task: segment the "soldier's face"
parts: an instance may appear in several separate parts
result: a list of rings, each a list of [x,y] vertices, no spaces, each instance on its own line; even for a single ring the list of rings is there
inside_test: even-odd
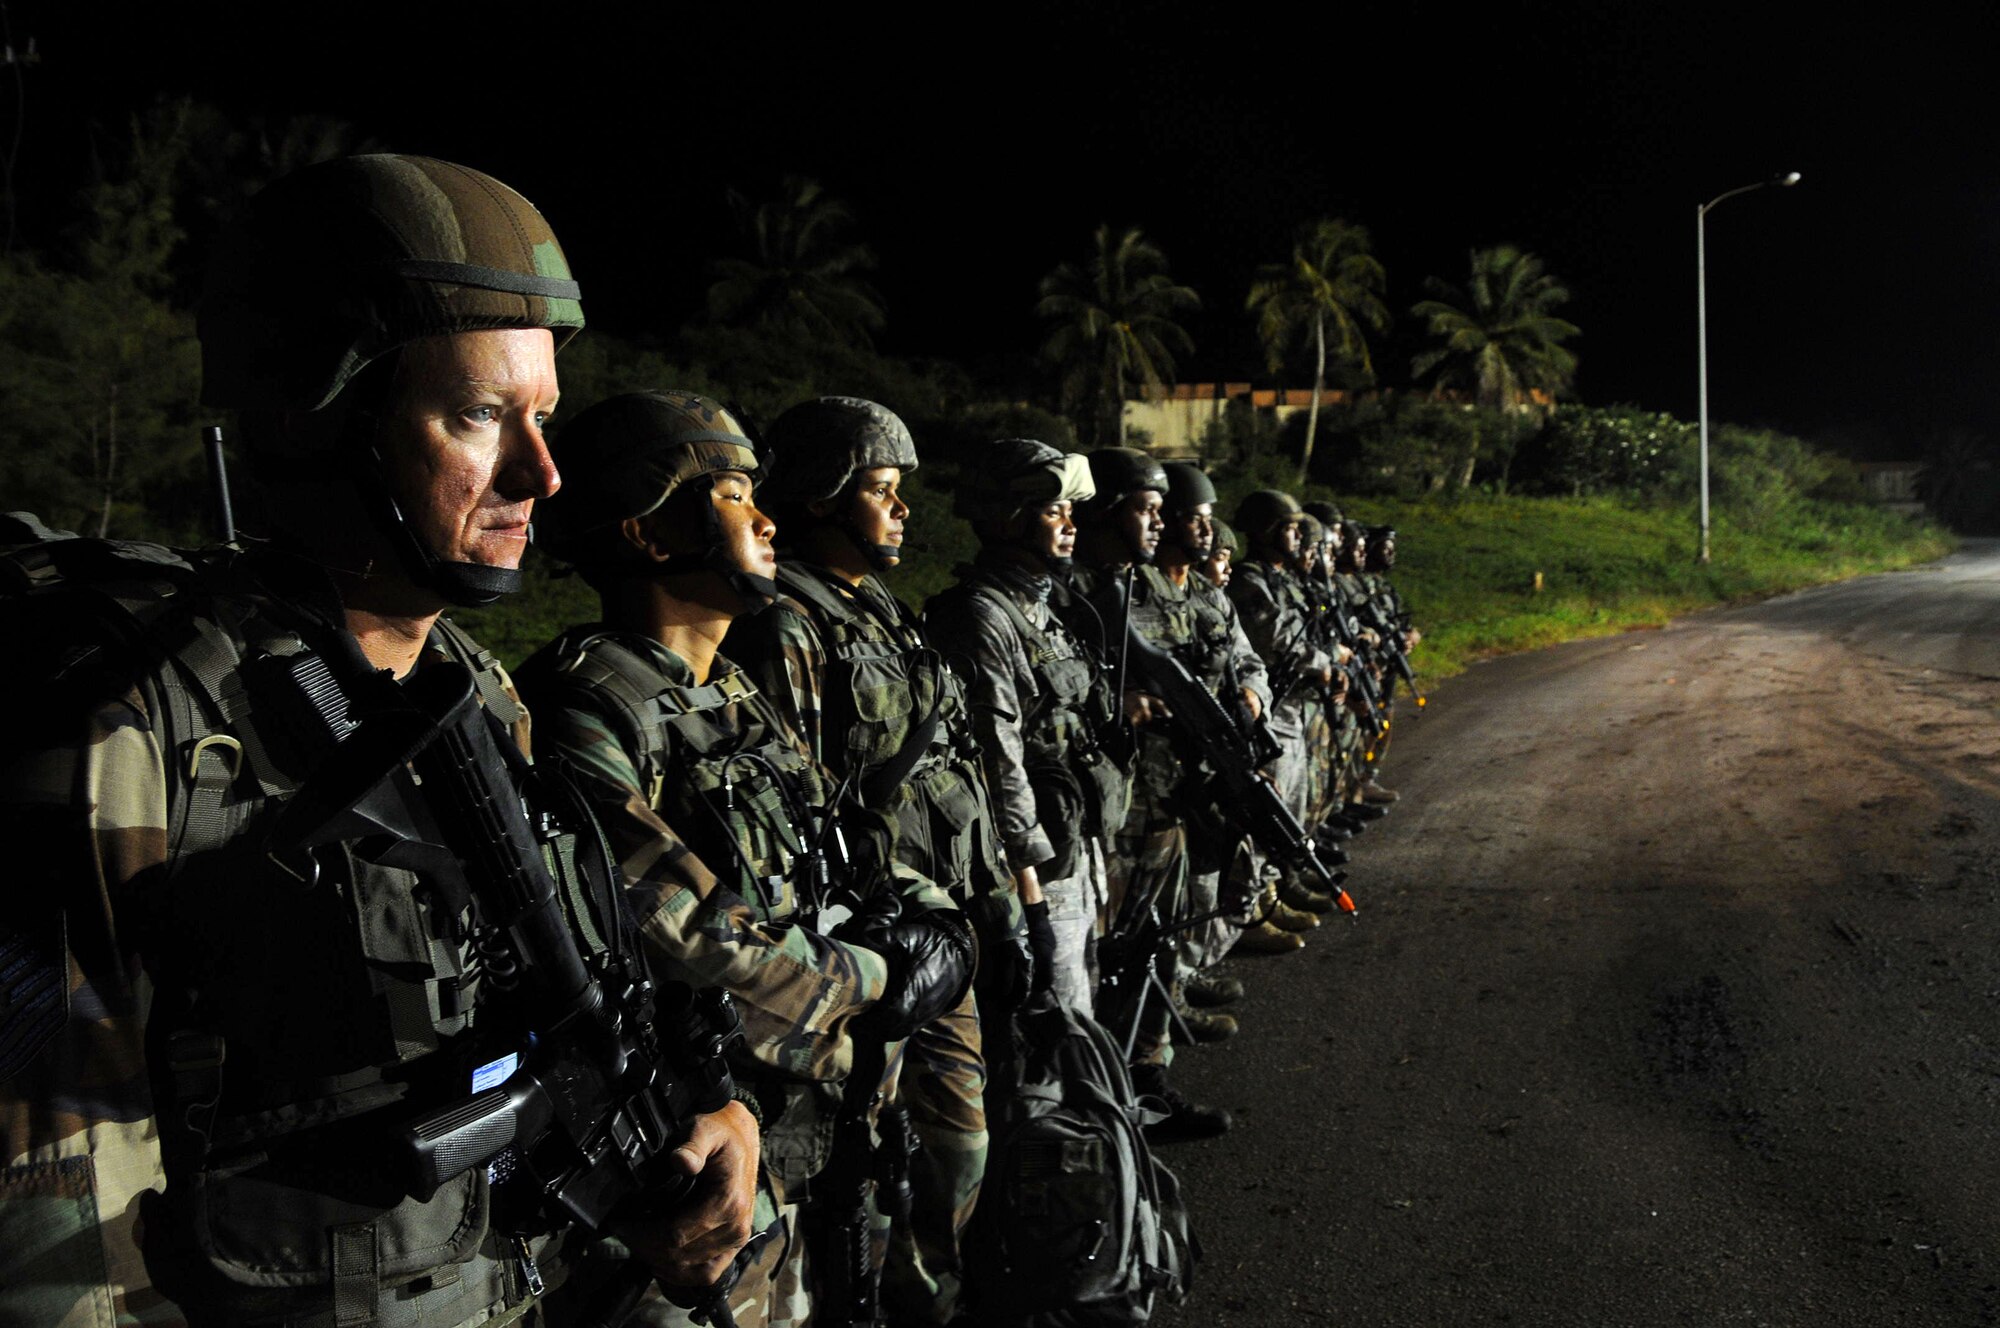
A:
[[[1300,539],[1299,528],[1296,521],[1287,520],[1274,529],[1271,536],[1271,546],[1283,560],[1289,561],[1295,559],[1299,549]]]
[[[1073,557],[1076,531],[1070,500],[1061,500],[1030,509],[1027,514],[1023,539],[1024,548],[1044,559],[1067,559]]]
[[[1171,524],[1174,541],[1187,551],[1192,558],[1199,559],[1207,555],[1214,542],[1213,504],[1202,503],[1187,511],[1175,513]]]
[[[506,568],[518,567],[526,548],[534,501],[552,495],[561,483],[543,436],[543,425],[556,406],[558,394],[553,336],[547,329],[503,329],[422,338],[401,351],[395,395],[383,421],[380,439],[391,485],[410,523],[432,553],[443,560]]]
[[[859,543],[886,548],[898,548],[904,540],[904,529],[910,510],[898,492],[902,470],[894,465],[866,469],[857,476],[847,504],[846,514],[850,529]]]
[[[751,478],[742,471],[717,471],[711,480],[710,500],[715,510],[723,547],[736,567],[749,574],[766,577],[774,576],[776,564],[774,549],[775,524],[755,506]]]
[[[1227,546],[1218,545],[1204,562],[1203,566],[1210,581],[1218,588],[1225,588],[1230,580],[1232,556]]]
[[[1162,512],[1163,496],[1159,490],[1146,489],[1127,496],[1113,513],[1113,524],[1135,555],[1150,558],[1155,553],[1165,528]]]

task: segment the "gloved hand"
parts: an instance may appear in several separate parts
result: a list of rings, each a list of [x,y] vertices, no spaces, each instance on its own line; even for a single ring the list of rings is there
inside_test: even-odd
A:
[[[1021,924],[1017,911],[1003,908],[992,896],[974,896],[967,906],[978,943],[977,989],[982,1018],[1011,1013],[1026,1001],[1039,974],[1027,929]]]
[[[1049,914],[1049,907],[1046,899],[1023,907],[1026,920],[1026,940],[1032,956],[1031,993],[1038,995],[1053,989],[1055,977],[1057,939]]]
[[[959,1005],[970,988],[976,964],[976,951],[970,926],[964,915],[956,910],[930,910],[906,916],[876,908],[856,920],[861,922],[860,942],[885,957],[889,968],[889,988],[867,1015],[871,1032],[890,1041],[907,1038],[917,1029]]]

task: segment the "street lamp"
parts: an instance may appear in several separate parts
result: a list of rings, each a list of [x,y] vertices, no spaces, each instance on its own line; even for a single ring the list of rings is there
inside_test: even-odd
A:
[[[1801,173],[1794,171],[1727,191],[1697,209],[1698,352],[1700,455],[1700,548],[1698,562],[1706,565],[1710,560],[1709,432],[1707,377],[1705,251],[1705,219],[1708,212],[1727,199],[1768,186],[1791,187],[1801,180]]]

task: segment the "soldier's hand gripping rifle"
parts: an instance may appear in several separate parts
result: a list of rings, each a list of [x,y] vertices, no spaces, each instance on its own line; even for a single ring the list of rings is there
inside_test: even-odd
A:
[[[1217,810],[1278,864],[1309,877],[1320,891],[1332,895],[1341,910],[1351,915],[1358,913],[1353,900],[1340,884],[1344,877],[1319,860],[1311,839],[1270,782],[1258,774],[1260,747],[1232,720],[1214,694],[1190,674],[1185,665],[1171,653],[1144,639],[1132,624],[1128,607],[1123,617],[1126,650],[1132,667],[1150,690],[1165,701],[1171,713],[1166,721],[1180,739],[1183,751],[1212,771],[1212,797]]]
[[[1393,694],[1394,678],[1399,677],[1404,681],[1420,709],[1427,705],[1427,700],[1422,694],[1404,642],[1404,627],[1392,621],[1379,603],[1371,599],[1357,610],[1357,616],[1362,622],[1380,635],[1385,659],[1393,671],[1388,689]]]
[[[1368,736],[1369,748],[1366,759],[1374,759],[1374,747],[1388,732],[1390,725],[1382,692],[1366,657],[1370,650],[1357,619],[1336,600],[1330,599],[1324,617],[1331,642],[1347,648],[1349,657],[1343,668],[1347,676],[1349,697]]]
[[[561,780],[528,767],[476,700],[471,672],[454,662],[426,665],[401,686],[384,681],[363,700],[374,709],[336,747],[287,806],[273,833],[274,852],[307,849],[356,817],[403,840],[451,906],[470,901],[488,982],[509,994],[503,1010],[520,1024],[526,1043],[486,1068],[499,1081],[410,1122],[397,1139],[412,1196],[427,1200],[442,1185],[476,1166],[496,1166],[496,1203],[530,1220],[603,1230],[612,1220],[661,1216],[693,1187],[665,1161],[684,1139],[692,1116],[725,1106],[732,1088],[722,1053],[742,1030],[726,992],[653,987],[617,889],[617,875],[594,834],[566,835],[593,828],[588,811]],[[718,1286],[699,1292],[662,1286],[669,1299],[728,1321],[721,1298],[739,1265]],[[531,1290],[540,1290],[524,1234],[514,1241]],[[602,952],[587,958],[575,939],[578,926],[604,940]],[[395,772],[407,763],[416,775],[415,798]],[[539,796],[533,819],[520,789],[532,783]],[[550,863],[563,861],[562,884]]]

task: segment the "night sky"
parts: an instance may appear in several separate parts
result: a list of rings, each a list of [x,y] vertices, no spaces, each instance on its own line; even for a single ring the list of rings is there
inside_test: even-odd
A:
[[[1389,273],[1391,309],[1407,311],[1427,274],[1457,278],[1469,248],[1510,241],[1535,251],[1573,289],[1581,398],[1694,413],[1694,210],[1716,193],[1791,169],[1805,181],[1731,200],[1710,216],[1711,404],[1718,418],[1779,425],[1887,455],[1914,454],[1932,430],[1967,424],[2000,436],[1989,371],[2000,345],[2000,129],[1993,90],[1996,24],[1881,6],[1873,20],[1834,20],[1826,7],[1572,5],[1398,6],[1393,16],[1325,5],[1315,21],[1250,4],[929,7],[890,21],[861,6],[796,19],[785,6],[448,5],[263,7],[227,22],[219,8],[11,2],[13,40],[36,36],[20,170],[26,218],[46,215],[88,170],[90,142],[161,92],[187,92],[237,114],[321,111],[349,118],[394,149],[449,157],[490,171],[534,198],[564,237],[595,322],[628,335],[669,331],[698,309],[706,261],[731,245],[724,186],[766,194],[782,172],[814,174],[851,203],[881,259],[890,351],[1008,370],[1036,346],[1035,281],[1058,261],[1080,255],[1098,222],[1141,225],[1207,302],[1183,380],[1264,376],[1241,304],[1254,267],[1282,256],[1298,221],[1331,213],[1367,224]],[[1381,352],[1391,382],[1407,369],[1394,345]],[[300,38],[294,16],[308,13],[326,30]]]

